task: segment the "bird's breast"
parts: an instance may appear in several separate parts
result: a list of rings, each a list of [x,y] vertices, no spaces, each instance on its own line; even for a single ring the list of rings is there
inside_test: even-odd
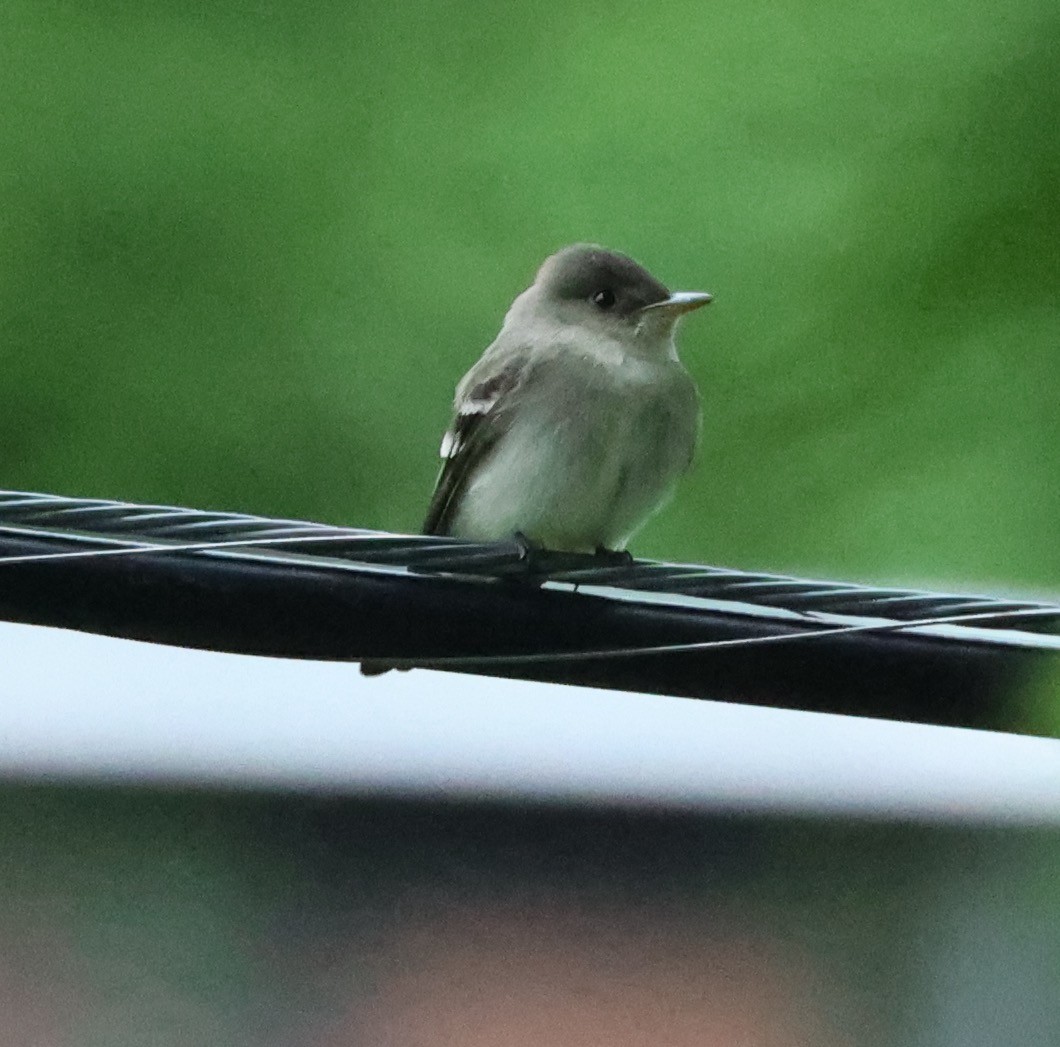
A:
[[[482,538],[500,538],[517,531],[551,548],[590,551],[599,547],[620,548],[651,512],[663,501],[690,460],[696,439],[698,415],[694,386],[678,363],[676,370],[633,360],[624,365],[560,368],[521,405],[506,434],[469,487],[460,516],[460,533]]]

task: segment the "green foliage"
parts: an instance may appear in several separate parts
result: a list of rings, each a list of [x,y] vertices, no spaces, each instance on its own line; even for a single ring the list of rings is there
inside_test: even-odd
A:
[[[393,529],[416,529],[427,501],[453,384],[493,336],[506,306],[550,250],[586,238],[628,251],[674,287],[711,289],[717,303],[685,324],[683,354],[705,391],[706,439],[695,473],[635,544],[637,553],[864,579],[1053,591],[1060,582],[1057,387],[1060,17],[1042,1],[839,4],[530,4],[348,3],[241,5],[6,0],[0,22],[0,446],[3,486],[283,514]]]

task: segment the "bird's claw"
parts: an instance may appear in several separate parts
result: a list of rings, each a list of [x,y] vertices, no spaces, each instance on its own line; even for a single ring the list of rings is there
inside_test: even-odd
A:
[[[522,531],[518,531],[513,534],[513,539],[518,548],[518,562],[524,575],[529,576],[543,573],[547,570],[546,565],[542,563],[542,558],[545,551],[543,547],[529,539]]]
[[[603,565],[611,567],[628,567],[633,565],[635,560],[632,554],[627,550],[611,550],[601,546],[596,548],[594,555]]]

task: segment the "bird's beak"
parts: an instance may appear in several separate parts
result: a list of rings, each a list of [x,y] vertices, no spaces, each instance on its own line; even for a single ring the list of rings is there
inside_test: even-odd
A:
[[[644,307],[642,311],[646,312],[650,310],[662,310],[676,316],[695,310],[710,303],[714,299],[711,294],[703,292],[672,292],[669,297],[661,301]]]

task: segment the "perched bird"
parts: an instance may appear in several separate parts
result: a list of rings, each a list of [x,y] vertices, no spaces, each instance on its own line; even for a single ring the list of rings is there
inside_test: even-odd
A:
[[[571,552],[622,551],[635,531],[666,500],[692,460],[701,428],[697,387],[677,356],[674,331],[681,316],[712,301],[706,292],[671,292],[631,258],[598,246],[578,244],[565,248],[544,261],[532,285],[515,299],[495,340],[457,386],[454,417],[440,447],[443,461],[423,533],[494,541],[518,535],[532,546]]]

